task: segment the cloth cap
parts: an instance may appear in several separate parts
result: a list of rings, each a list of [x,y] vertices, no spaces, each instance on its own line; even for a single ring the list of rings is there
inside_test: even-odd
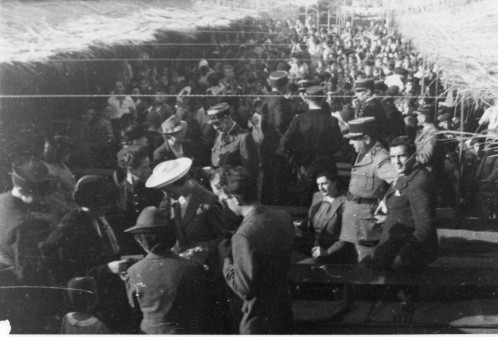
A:
[[[373,91],[374,89],[374,80],[372,79],[362,79],[364,80],[359,80],[355,81],[355,91],[358,92],[363,91],[369,89]]]
[[[57,183],[55,179],[51,174],[47,164],[43,161],[33,157],[23,157],[13,162],[11,177],[14,184],[20,187],[24,190],[31,193],[42,196],[52,194],[57,190]]]
[[[137,233],[152,233],[167,230],[174,230],[174,228],[171,224],[169,220],[159,209],[154,206],[149,206],[144,208],[137,219],[136,225],[132,227],[125,230],[125,232],[134,234]]]
[[[288,73],[285,71],[274,71],[276,72],[272,72],[269,77],[271,87],[279,87],[285,85],[288,81]]]
[[[161,188],[169,185],[177,181],[186,175],[189,171],[192,165],[192,159],[183,157],[172,160],[166,161],[159,164],[153,169],[153,173],[147,180],[145,186],[148,188]]]
[[[374,89],[376,90],[385,91],[389,88],[388,87],[382,80],[379,80],[374,82]]]
[[[345,138],[350,138],[359,137],[365,135],[373,135],[377,134],[377,126],[376,122],[375,117],[362,117],[360,118],[354,119],[348,122],[349,128],[349,133],[344,135]]]
[[[116,200],[117,194],[117,187],[113,184],[106,181],[104,177],[96,175],[86,175],[79,179],[73,193],[73,200],[79,205],[83,207],[94,208],[103,207],[111,204]]]
[[[207,114],[209,118],[208,123],[211,123],[215,121],[219,121],[224,119],[228,117],[230,114],[230,106],[226,103],[224,102],[213,106],[207,110]]]
[[[163,134],[172,134],[183,130],[187,128],[187,122],[181,120],[175,115],[173,115],[163,122],[161,126],[161,130]]]

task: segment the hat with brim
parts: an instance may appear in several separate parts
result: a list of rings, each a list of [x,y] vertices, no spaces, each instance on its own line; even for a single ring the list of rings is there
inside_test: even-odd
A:
[[[169,230],[174,230],[174,228],[167,217],[157,208],[154,206],[150,206],[145,208],[144,208],[137,219],[136,225],[132,227],[125,230],[125,232],[133,234],[148,233],[154,233],[161,232]]]
[[[98,208],[110,205],[116,201],[118,191],[115,185],[106,181],[104,177],[96,175],[86,175],[79,179],[74,190],[73,197],[75,203],[82,207],[93,208]]]
[[[18,186],[26,192],[32,193],[41,196],[46,196],[55,193],[57,189],[57,181],[50,173],[50,171],[46,163],[34,157],[23,157],[13,162],[12,167],[11,179],[14,185]]]
[[[355,119],[348,122],[349,128],[349,132],[343,136],[346,138],[353,138],[360,137],[366,135],[373,135],[377,134],[377,127],[375,117],[363,117]]]
[[[161,133],[164,134],[171,134],[176,133],[183,130],[187,128],[187,122],[180,120],[176,115],[172,115],[172,116],[163,122],[161,126]]]
[[[221,103],[213,106],[207,110],[207,114],[209,119],[207,122],[211,124],[215,122],[220,121],[230,116],[230,108],[228,104],[229,103]]]
[[[354,88],[355,92],[359,92],[367,90],[367,89],[374,90],[374,80],[372,79],[361,79],[363,80],[359,80],[355,81],[355,86]]]
[[[177,181],[186,175],[189,171],[192,165],[192,159],[183,157],[173,160],[163,162],[159,164],[153,169],[153,173],[147,180],[145,184],[146,188],[161,188],[169,185]]]

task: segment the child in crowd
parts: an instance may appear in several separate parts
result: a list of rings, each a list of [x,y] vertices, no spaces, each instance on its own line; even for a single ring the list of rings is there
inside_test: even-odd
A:
[[[65,315],[62,321],[61,334],[108,334],[110,333],[105,324],[91,314],[92,309],[95,308],[99,301],[95,282],[92,277],[78,277],[71,279],[68,283],[68,291],[71,305],[77,311],[68,313]]]

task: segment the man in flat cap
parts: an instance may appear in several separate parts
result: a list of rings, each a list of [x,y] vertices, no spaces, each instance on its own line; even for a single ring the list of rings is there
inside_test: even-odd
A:
[[[338,120],[322,107],[325,99],[325,95],[322,86],[311,86],[306,89],[308,106],[308,111],[295,117],[282,138],[280,143],[281,151],[298,166],[300,174],[307,178],[307,172],[309,167],[318,159],[330,159],[332,163],[335,161],[334,154],[341,148],[342,142],[342,135],[338,124]],[[314,184],[310,181],[309,185],[312,189]],[[305,195],[311,195],[311,191]]]
[[[286,163],[286,159],[277,153],[281,138],[286,131],[292,119],[292,109],[288,101],[284,96],[288,80],[288,74],[284,71],[277,71],[270,74],[269,81],[272,88],[270,95],[266,97],[261,107],[262,125],[262,131],[264,136],[260,150],[260,156],[263,168],[263,183],[261,200],[264,204],[273,205],[284,204],[284,186],[290,181],[290,175],[285,173],[290,171]]]
[[[257,180],[258,174],[258,164],[259,164],[257,147],[251,134],[244,130],[234,121],[230,115],[230,106],[226,103],[220,103],[210,108],[207,112],[209,118],[209,122],[218,133],[213,147],[211,153],[211,163],[212,167],[216,168],[227,165],[236,166],[241,166],[247,169],[253,178]]]
[[[343,216],[343,225],[340,240],[355,244],[358,255],[358,261],[360,261],[372,252],[372,247],[376,245],[380,237],[380,228],[374,229],[373,214],[379,202],[383,198],[388,186],[396,177],[390,161],[389,153],[380,143],[377,138],[378,130],[374,117],[362,117],[349,122],[349,133],[345,135],[358,154],[351,171],[351,178],[347,195],[347,200]]]
[[[26,317],[33,319],[39,318],[42,302],[47,301],[46,292],[32,292],[26,288],[20,292],[10,287],[23,286],[51,286],[49,274],[38,248],[38,244],[48,237],[50,226],[49,222],[36,216],[36,212],[40,210],[46,203],[46,197],[56,192],[57,185],[54,178],[50,175],[48,166],[42,161],[35,158],[20,158],[13,163],[11,176],[13,187],[10,191],[0,194],[0,287],[8,287],[0,290],[0,318],[9,318],[13,327],[12,333],[39,333],[43,327],[36,323],[24,321]]]
[[[386,114],[381,104],[373,94],[375,89],[373,79],[363,79],[355,81],[355,88],[354,86],[355,93],[358,103],[355,109],[355,118],[366,117],[375,117],[375,121],[381,132],[380,132],[379,136],[385,134],[385,129],[387,122]]]

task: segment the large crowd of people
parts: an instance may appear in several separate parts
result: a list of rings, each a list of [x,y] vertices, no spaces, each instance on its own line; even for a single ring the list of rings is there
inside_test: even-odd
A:
[[[422,57],[384,22],[347,24],[340,32],[308,24],[276,21],[267,24],[257,33],[221,37],[211,58],[160,64],[123,62],[108,100],[85,108],[70,135],[50,135],[39,157],[20,158],[12,164],[12,189],[0,195],[0,286],[14,289],[0,298],[0,318],[9,318],[16,332],[39,333],[52,330],[45,318],[57,316],[61,333],[139,333],[156,334],[239,333],[271,334],[292,333],[292,315],[287,280],[290,263],[321,264],[363,264],[371,268],[416,272],[438,258],[435,205],[455,205],[456,189],[446,160],[459,144],[440,131],[460,128],[451,104],[435,97],[440,85],[435,69],[423,66]],[[307,218],[295,225],[290,214],[266,206],[310,206]],[[112,176],[86,175],[76,180],[71,172],[71,166],[112,169]],[[342,191],[338,162],[352,162],[347,191]],[[481,122],[496,128],[496,107]],[[54,289],[68,289],[68,297],[61,293]]]

